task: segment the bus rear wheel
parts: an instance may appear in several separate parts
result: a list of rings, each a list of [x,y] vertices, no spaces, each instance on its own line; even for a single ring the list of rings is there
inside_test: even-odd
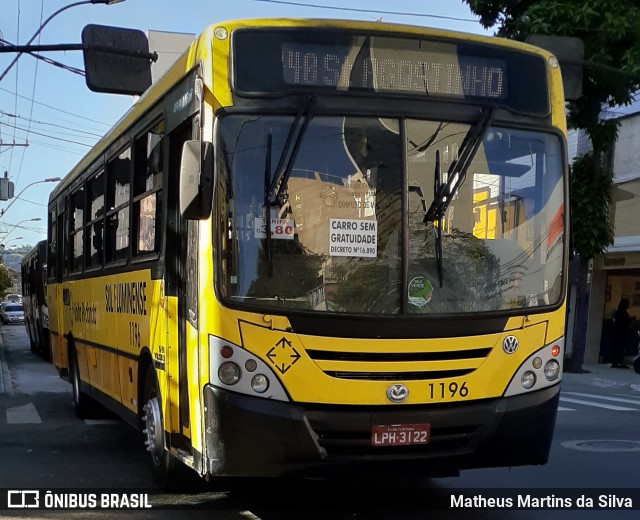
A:
[[[70,372],[73,394],[73,403],[76,414],[78,418],[83,419],[90,417],[92,409],[92,405],[91,398],[81,390],[81,381],[77,354],[74,348],[70,353]]]
[[[28,326],[27,324],[28,337],[29,335],[30,348],[31,352],[36,353],[38,352],[39,348],[38,343],[36,338],[34,341],[34,336],[31,331],[32,329],[29,324]]]
[[[42,328],[38,327],[36,330],[36,347],[40,354],[43,359],[47,361],[52,361],[50,345],[47,334]]]
[[[142,416],[144,443],[148,453],[153,477],[157,485],[165,490],[177,487],[179,478],[177,475],[178,471],[176,460],[165,447],[165,437],[159,387],[155,370],[150,366],[146,373],[145,380]]]

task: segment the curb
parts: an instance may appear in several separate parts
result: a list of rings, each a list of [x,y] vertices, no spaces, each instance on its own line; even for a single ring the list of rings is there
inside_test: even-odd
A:
[[[11,379],[9,368],[6,362],[5,357],[4,345],[2,340],[2,336],[0,333],[0,394],[7,394],[12,397],[15,397],[15,393]]]

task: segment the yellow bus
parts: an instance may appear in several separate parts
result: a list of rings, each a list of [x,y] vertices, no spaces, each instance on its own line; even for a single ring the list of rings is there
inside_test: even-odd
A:
[[[49,360],[50,356],[47,300],[46,271],[46,259],[47,249],[46,240],[41,240],[21,259],[21,277],[22,299],[24,310],[24,322],[30,340],[31,351],[39,353],[44,359]]]
[[[467,468],[546,464],[553,435],[562,376],[568,243],[566,129],[562,80],[556,57],[540,48],[496,38],[387,23],[326,20],[273,19],[232,21],[211,25],[56,187],[49,200],[48,297],[53,359],[61,375],[72,383],[76,412],[83,417],[99,402],[142,431],[156,482],[167,486],[186,465],[203,477],[329,475],[336,471],[402,471],[402,475],[454,475]]]

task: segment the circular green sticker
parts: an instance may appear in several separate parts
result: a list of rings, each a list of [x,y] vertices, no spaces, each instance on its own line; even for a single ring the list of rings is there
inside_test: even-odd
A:
[[[430,281],[422,275],[411,279],[408,286],[408,298],[410,303],[420,307],[424,306],[430,302],[433,294],[433,287]]]

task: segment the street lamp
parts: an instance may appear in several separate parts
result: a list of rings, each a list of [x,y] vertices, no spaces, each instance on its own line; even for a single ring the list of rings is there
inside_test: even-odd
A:
[[[0,241],[0,246],[2,246],[5,242],[10,234],[23,223],[26,222],[34,221],[39,221],[43,220],[39,217],[29,219],[25,219],[12,226],[11,228],[6,234]]]
[[[8,242],[12,242],[14,241],[23,239],[23,237],[22,236],[18,237],[15,237],[9,240],[6,245],[5,243],[0,243],[0,249],[3,250],[5,249],[7,244],[8,244]]]
[[[26,45],[30,45],[40,33],[48,23],[49,21],[62,12],[68,9],[79,5],[90,4],[104,4],[109,5],[126,1],[124,0],[83,0],[81,1],[72,3],[62,7],[49,16],[40,26],[27,43]],[[15,57],[4,71],[0,77],[0,83],[23,53],[22,52],[18,52]]]
[[[51,182],[58,182],[62,180],[60,177],[51,177],[53,178],[48,178],[41,180],[32,182],[26,186],[19,192],[17,196],[14,196],[7,206],[7,207],[0,211],[0,216],[3,216],[6,212],[12,205],[15,201],[19,199],[21,194],[28,188],[33,185],[40,183]]]

